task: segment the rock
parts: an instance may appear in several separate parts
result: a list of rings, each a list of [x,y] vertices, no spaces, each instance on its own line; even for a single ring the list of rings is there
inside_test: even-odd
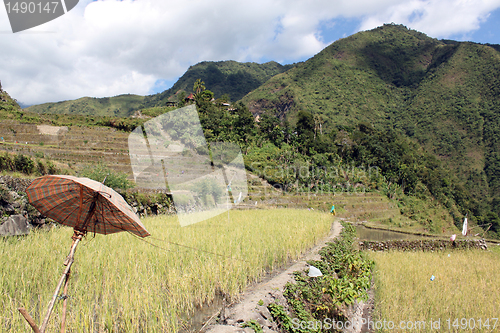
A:
[[[11,214],[15,213],[15,209],[13,205],[9,203],[7,203],[7,204],[3,206],[4,210],[7,214],[11,213]]]
[[[224,333],[243,332],[254,332],[253,329],[249,328],[247,328],[245,329],[232,326],[216,325],[206,332],[215,333]]]
[[[272,323],[269,321],[263,318],[259,318],[258,320],[257,318],[257,322],[263,327],[271,328],[272,327]]]
[[[15,236],[24,235],[28,234],[30,230],[28,226],[28,221],[24,216],[20,215],[13,215],[8,218],[0,227],[0,235],[5,236]]]

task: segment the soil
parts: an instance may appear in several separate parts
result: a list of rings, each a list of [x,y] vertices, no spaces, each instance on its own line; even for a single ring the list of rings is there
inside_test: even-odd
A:
[[[306,261],[320,259],[318,251],[340,234],[342,228],[340,223],[337,221],[333,223],[330,234],[326,237],[300,259],[289,267],[262,282],[247,289],[240,297],[239,302],[221,310],[214,314],[207,322],[200,332],[212,333],[246,332],[254,332],[253,328],[242,328],[242,324],[251,320],[256,320],[263,328],[263,332],[281,332],[272,318],[267,308],[269,304],[274,302],[286,306],[286,301],[283,296],[282,292],[287,282],[293,282],[293,271],[304,270],[308,267]],[[358,305],[359,310],[354,312],[359,312],[361,316],[369,314],[369,311],[365,311],[370,302],[366,305]],[[216,324],[217,316],[219,320]]]

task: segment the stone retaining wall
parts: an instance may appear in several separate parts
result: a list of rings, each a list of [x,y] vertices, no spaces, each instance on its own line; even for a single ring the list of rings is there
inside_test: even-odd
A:
[[[441,240],[432,239],[428,240],[405,240],[375,241],[359,241],[359,250],[382,251],[394,250],[405,251],[441,251],[453,249],[479,249],[486,250],[487,246],[485,240],[457,240],[453,242],[446,240]]]

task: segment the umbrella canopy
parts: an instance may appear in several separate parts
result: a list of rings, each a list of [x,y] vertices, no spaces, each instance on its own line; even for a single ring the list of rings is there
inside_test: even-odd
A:
[[[132,209],[120,195],[112,189],[96,181],[86,178],[62,175],[49,175],[35,179],[26,190],[29,202],[44,215],[64,225],[70,226],[81,232],[91,232],[103,234],[109,234],[124,231],[133,233],[141,237],[145,237],[150,235]]]

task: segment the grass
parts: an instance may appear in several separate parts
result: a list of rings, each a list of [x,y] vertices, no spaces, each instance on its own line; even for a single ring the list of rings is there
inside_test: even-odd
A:
[[[250,283],[257,280],[268,271],[296,258],[330,230],[332,219],[328,214],[303,210],[277,209],[257,211],[230,211],[230,222],[226,214],[181,229],[175,217],[163,216],[143,219],[144,224],[153,236],[146,239],[151,245],[126,233],[107,235],[88,235],[78,248],[70,282],[68,305],[67,332],[176,332],[182,324],[180,319],[200,305],[211,301],[218,291],[234,297]],[[26,308],[39,325],[42,321],[46,307],[64,267],[62,263],[70,247],[72,230],[65,227],[56,227],[49,231],[36,231],[25,237],[0,239],[0,307],[4,309],[0,319],[0,331],[5,332],[29,331],[29,327],[17,310],[21,306]],[[48,328],[48,332],[57,330],[60,322],[61,304],[57,302]]]
[[[493,318],[499,318],[498,307],[498,296],[500,292],[500,281],[497,274],[500,269],[500,250],[499,246],[493,246],[493,250],[487,252],[478,250],[464,251],[449,251],[437,253],[423,252],[402,252],[370,253],[370,257],[375,261],[376,306],[373,321],[393,321],[396,330],[383,329],[379,332],[398,331],[398,326],[403,320],[405,325],[411,322],[414,326],[413,332],[432,332],[430,321],[435,322],[439,320],[441,331],[457,332],[467,330],[475,323],[475,332],[490,332],[498,330],[500,326]],[[483,326],[489,317],[490,328]],[[481,320],[482,329],[479,329],[479,320]],[[432,282],[431,276],[436,277]]]
[[[10,176],[16,178],[24,178],[33,179],[37,177],[39,177],[39,175],[33,174],[28,175],[17,171],[1,170],[0,172],[0,176]]]

